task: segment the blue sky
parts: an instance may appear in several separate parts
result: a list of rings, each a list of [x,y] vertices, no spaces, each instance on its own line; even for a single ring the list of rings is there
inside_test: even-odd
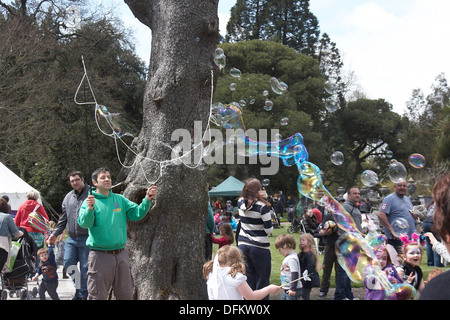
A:
[[[436,76],[443,72],[448,79],[450,75],[450,40],[448,34],[450,27],[448,15],[450,11],[450,1],[445,0],[310,0],[310,9],[318,18],[321,32],[326,32],[339,49],[344,62],[344,73],[353,75],[354,87],[361,91],[370,99],[383,98],[394,105],[394,111],[402,114],[405,110],[405,102],[410,99],[413,89],[421,88],[428,95]],[[150,55],[151,31],[136,20],[123,0],[108,1],[108,5],[115,5],[121,14],[125,26],[135,31],[136,49],[139,56],[148,62]],[[225,27],[230,15],[230,10],[237,0],[220,0],[218,13],[221,33],[225,34]]]

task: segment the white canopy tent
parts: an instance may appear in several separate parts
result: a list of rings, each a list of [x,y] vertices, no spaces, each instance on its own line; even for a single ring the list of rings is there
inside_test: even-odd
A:
[[[9,202],[13,216],[20,206],[22,204],[27,200],[26,196],[29,191],[33,190],[37,190],[24,181],[12,171],[0,162],[0,197],[4,195],[9,196]],[[38,200],[41,202],[41,199]]]

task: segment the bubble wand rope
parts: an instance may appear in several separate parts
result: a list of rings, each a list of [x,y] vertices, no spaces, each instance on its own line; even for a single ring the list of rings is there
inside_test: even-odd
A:
[[[153,185],[160,179],[163,174],[163,170],[166,165],[174,164],[179,161],[189,168],[198,168],[202,163],[202,156],[196,164],[191,165],[183,161],[185,159],[200,146],[202,150],[201,154],[203,155],[203,142],[208,135],[210,128],[210,124],[212,120],[212,110],[210,107],[209,111],[209,115],[206,128],[202,136],[202,140],[192,148],[181,156],[167,160],[157,160],[140,155],[127,144],[115,131],[114,123],[106,115],[104,118],[109,127],[112,129],[112,133],[110,134],[101,129],[97,117],[94,117],[97,126],[100,132],[110,137],[114,138],[117,159],[123,168],[131,168],[139,162],[145,180],[149,185]],[[74,102],[79,105],[87,105],[91,104],[95,105],[95,114],[102,111],[95,97],[95,95],[87,73],[83,55],[82,58],[82,62],[84,74],[74,95]],[[145,173],[141,160],[147,160],[159,164],[159,171],[157,179],[154,181],[150,181]],[[135,155],[135,159],[131,165],[125,165],[120,158],[117,140],[120,140],[126,147],[129,151]],[[93,101],[85,102],[81,102],[77,101],[78,94],[82,85],[85,80],[87,81],[89,89],[93,97]],[[213,78],[214,80],[214,71],[211,69],[211,83],[210,106],[212,105],[214,88]]]

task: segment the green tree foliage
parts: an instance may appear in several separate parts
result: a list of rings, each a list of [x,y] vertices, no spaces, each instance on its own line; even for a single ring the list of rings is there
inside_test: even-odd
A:
[[[320,114],[324,113],[323,99],[326,95],[324,88],[324,78],[320,72],[317,60],[278,43],[269,41],[254,40],[235,43],[225,43],[220,46],[224,51],[227,58],[227,66],[223,71],[218,79],[213,102],[220,102],[225,104],[236,102],[243,104],[243,117],[247,129],[278,129],[282,139],[287,138],[296,133],[302,134],[309,153],[310,160],[319,165],[325,165],[325,147],[321,140],[321,134],[313,129],[313,122],[320,122]],[[296,169],[285,167],[280,161],[280,170],[276,176],[268,177],[272,180],[271,187],[286,191],[290,190],[290,194],[296,194]],[[251,176],[259,176],[260,165],[250,165],[246,166],[218,166],[223,169],[220,177],[224,178],[231,174],[244,178]],[[275,77],[289,85],[289,89],[281,95],[275,94],[270,87],[269,81],[271,77]],[[238,68],[242,73],[241,78],[231,77],[230,68]],[[217,167],[209,172],[211,184],[216,179],[219,171]],[[264,108],[266,100],[273,101],[273,108],[269,111]],[[284,117],[289,118],[289,124],[285,126],[281,125],[280,120]],[[236,83],[236,89],[230,90],[231,83]],[[262,93],[268,92],[267,96]]]
[[[69,13],[58,8],[67,8],[67,2],[44,1],[39,3],[32,1],[22,1],[0,7],[0,66],[2,76],[0,80],[0,115],[1,119],[0,160],[41,192],[44,197],[57,211],[65,193],[70,190],[66,177],[71,170],[82,170],[90,182],[90,171],[96,166],[108,166],[113,170],[120,170],[113,140],[100,133],[95,124],[94,105],[79,106],[74,101],[74,95],[83,76],[82,56],[84,57],[97,102],[117,112],[138,131],[142,120],[142,100],[145,83],[146,69],[143,62],[137,58],[122,27],[116,21],[106,18],[84,17],[79,27],[70,29],[66,25]],[[77,102],[94,101],[86,82],[80,88]],[[120,146],[123,155],[125,150]]]
[[[302,0],[298,1],[288,0],[279,1],[267,0],[238,0],[236,4],[231,10],[231,16],[227,26],[226,42],[244,41],[256,39],[277,41],[298,51],[306,54],[313,55],[316,49],[316,45],[320,34],[318,23],[318,19],[313,15],[309,9],[309,0]]]
[[[403,139],[408,142],[410,147],[408,151],[411,153],[421,153],[426,159],[427,166],[433,166],[439,163],[443,163],[448,166],[450,161],[449,115],[450,103],[450,90],[445,76],[442,72],[436,78],[431,87],[431,93],[426,96],[421,89],[414,89],[410,99],[407,104],[407,112],[405,116],[407,124],[405,133]]]
[[[375,169],[379,172],[383,172],[388,163],[388,159],[386,155],[387,148],[399,145],[398,139],[403,131],[401,117],[396,113],[392,111],[392,105],[383,99],[374,100],[365,99],[361,99],[350,102],[335,113],[330,114],[331,119],[330,124],[324,134],[324,140],[329,142],[330,146],[340,147],[353,167],[349,173],[351,178],[346,181],[357,181],[357,176],[365,169]],[[367,167],[367,164],[372,164],[373,167]]]
[[[318,60],[321,72],[327,77],[335,93],[341,96],[347,91],[347,85],[342,81],[341,70],[343,65],[338,48],[331,40],[327,33],[320,34],[318,18],[309,10],[309,0],[285,0],[281,1],[269,0],[238,0],[231,10],[231,16],[227,26],[227,33],[225,39],[228,42],[246,41],[255,39],[278,42],[295,50],[299,53],[303,53]]]

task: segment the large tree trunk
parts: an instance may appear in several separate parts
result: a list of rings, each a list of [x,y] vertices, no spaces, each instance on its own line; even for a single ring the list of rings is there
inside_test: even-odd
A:
[[[162,161],[171,159],[171,151],[167,144],[174,146],[179,142],[171,142],[171,135],[177,129],[184,128],[194,133],[194,121],[202,121],[202,129],[206,128],[210,107],[211,89],[211,70],[217,69],[213,62],[213,56],[218,34],[217,0],[125,0],[135,16],[152,30],[152,44],[149,76],[144,99],[144,116],[142,129],[139,136],[133,144],[138,151],[137,159],[130,152],[127,156],[129,164],[136,160],[131,168],[121,173],[123,182],[125,186],[124,195],[132,200],[140,202],[149,183],[158,179],[161,165],[148,159]],[[138,222],[129,223],[127,248],[132,262],[132,269],[136,290],[136,299],[207,299],[205,282],[202,277],[202,267],[204,262],[204,242],[207,208],[206,173],[183,165],[165,167],[164,173],[157,182],[158,192],[155,203],[146,218]]]

